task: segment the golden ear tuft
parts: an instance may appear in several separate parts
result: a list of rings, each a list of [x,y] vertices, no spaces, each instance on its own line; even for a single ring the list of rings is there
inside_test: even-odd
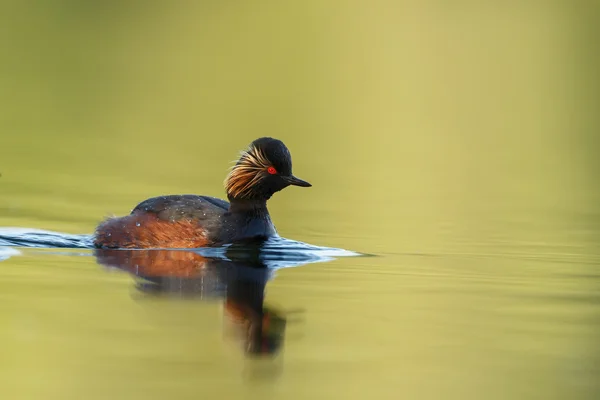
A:
[[[242,151],[240,158],[232,168],[225,180],[224,184],[228,195],[233,198],[243,198],[248,197],[251,188],[267,176],[265,172],[270,165],[269,161],[260,149],[253,147],[246,151]]]

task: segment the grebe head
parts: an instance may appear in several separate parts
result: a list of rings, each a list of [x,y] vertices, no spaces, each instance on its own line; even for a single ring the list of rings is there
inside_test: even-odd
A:
[[[229,199],[262,200],[267,200],[276,192],[281,190],[290,185],[305,187],[310,187],[311,184],[296,177],[292,173],[292,162],[290,152],[281,140],[268,137],[263,137],[252,142],[246,150],[241,152],[241,157],[232,168],[225,181],[225,187]]]

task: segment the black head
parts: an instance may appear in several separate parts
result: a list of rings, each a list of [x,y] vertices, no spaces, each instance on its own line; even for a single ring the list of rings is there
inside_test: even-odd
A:
[[[225,183],[227,194],[230,199],[246,199],[267,200],[276,192],[281,190],[290,185],[310,187],[311,184],[293,176],[291,155],[284,143],[279,140],[268,137],[263,137],[252,142],[247,150],[243,151],[239,159],[227,177]]]

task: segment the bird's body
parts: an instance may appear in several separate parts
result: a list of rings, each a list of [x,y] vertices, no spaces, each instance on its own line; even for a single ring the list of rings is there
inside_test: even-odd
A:
[[[128,216],[107,219],[97,227],[94,242],[95,246],[101,248],[192,248],[216,246],[236,242],[251,240],[262,240],[277,234],[267,209],[267,200],[276,192],[290,185],[309,186],[311,185],[291,175],[291,157],[285,145],[277,139],[263,138],[254,141],[232,169],[225,182],[229,202],[209,196],[189,195],[173,195],[150,198],[137,205]]]
[[[212,197],[195,195],[170,195],[151,198],[137,205],[129,215],[124,217],[108,219],[97,228],[96,242],[107,248],[193,248],[215,246],[250,239],[263,239],[277,234],[272,223],[265,203],[264,207],[230,210],[231,205],[226,201]]]

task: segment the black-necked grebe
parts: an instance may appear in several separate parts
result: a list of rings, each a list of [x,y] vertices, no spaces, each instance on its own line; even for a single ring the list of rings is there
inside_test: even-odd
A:
[[[192,248],[216,246],[234,242],[255,239],[264,239],[277,234],[268,212],[266,202],[274,193],[283,189],[290,185],[308,187],[312,185],[292,175],[292,162],[290,152],[281,140],[265,137],[253,141],[231,170],[224,182],[229,202],[208,196],[190,195],[173,195],[150,198],[137,205],[128,216],[107,219],[100,224],[96,230],[94,241],[95,246],[99,248]]]

